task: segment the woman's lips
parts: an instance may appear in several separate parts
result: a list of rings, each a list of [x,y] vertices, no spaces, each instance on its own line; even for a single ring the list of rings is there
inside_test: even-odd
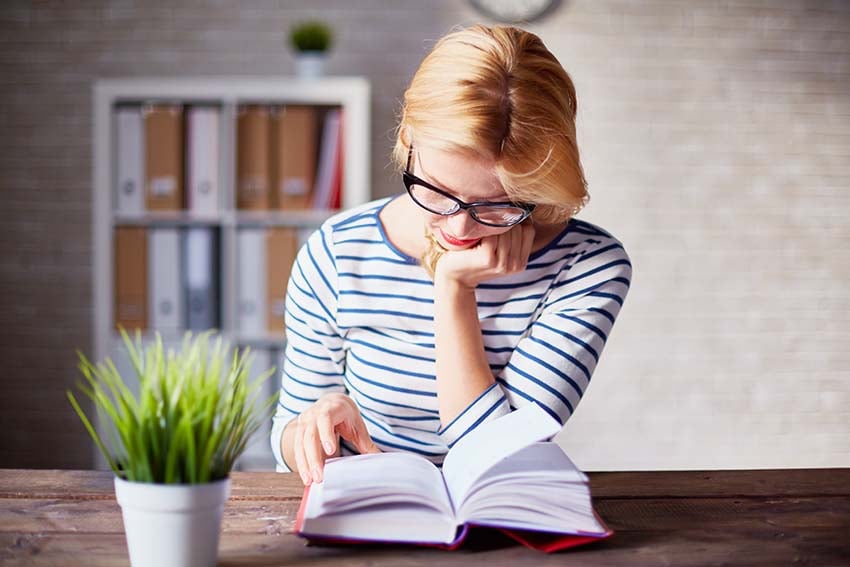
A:
[[[465,240],[456,238],[446,233],[440,228],[440,233],[444,241],[449,244],[453,246],[462,247],[469,247],[476,244],[480,241],[480,238],[474,239]]]

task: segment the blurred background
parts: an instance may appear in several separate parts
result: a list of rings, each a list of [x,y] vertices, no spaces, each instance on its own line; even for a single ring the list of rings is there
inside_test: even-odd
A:
[[[632,289],[582,404],[559,438],[580,467],[592,470],[760,468],[850,466],[850,82],[850,3],[840,0],[739,0],[707,1],[563,0],[525,27],[538,34],[571,75],[577,87],[579,142],[593,200],[579,217],[606,228],[623,241],[635,265]],[[0,382],[0,467],[87,468],[94,463],[91,443],[64,394],[78,379],[75,350],[93,352],[92,84],[99,78],[243,75],[284,78],[293,74],[295,60],[285,38],[292,23],[317,18],[332,26],[336,39],[325,74],[364,77],[371,83],[371,195],[376,198],[400,192],[401,182],[388,163],[393,128],[404,88],[429,47],[455,25],[496,21],[469,1],[378,0],[29,2],[6,0],[0,6]]]

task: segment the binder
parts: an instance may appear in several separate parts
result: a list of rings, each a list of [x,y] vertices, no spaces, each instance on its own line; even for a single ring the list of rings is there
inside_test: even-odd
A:
[[[261,337],[266,335],[266,243],[265,230],[259,229],[244,229],[237,232],[237,329],[242,336]]]
[[[180,210],[183,204],[183,139],[182,108],[178,105],[146,105],[143,110],[145,129],[144,135],[145,143],[145,192],[147,210]]]
[[[341,113],[340,109],[332,109],[326,113],[324,121],[321,142],[321,146],[317,168],[316,179],[313,201],[313,209],[330,209],[333,203],[335,189],[335,185],[338,181],[337,171],[341,148],[340,129]]]
[[[248,105],[239,108],[237,122],[237,208],[245,210],[265,210],[269,208],[269,183],[270,165],[269,161],[270,143],[270,110],[268,106]]]
[[[307,209],[311,207],[316,166],[316,154],[317,150],[316,139],[316,109],[311,106],[286,106],[276,110],[272,117],[272,179],[271,208],[286,210]]]
[[[218,212],[220,199],[219,180],[219,135],[220,111],[218,107],[206,106],[189,107],[187,114],[187,201],[186,206],[192,213],[202,215],[213,215]]]
[[[186,299],[186,325],[188,329],[195,331],[202,331],[219,327],[218,270],[216,233],[214,229],[203,227],[187,228],[184,234],[185,281]]]
[[[132,215],[145,213],[145,202],[143,184],[143,158],[144,154],[143,139],[143,124],[141,106],[125,106],[117,108],[115,112],[116,160],[115,195],[114,208],[118,214]]]
[[[116,330],[120,325],[129,331],[139,330],[144,331],[148,328],[147,287],[147,272],[148,256],[146,229],[137,227],[119,227],[115,229],[114,248],[115,283],[114,292],[114,315]]]
[[[273,470],[274,464],[274,459],[271,453],[269,442],[271,431],[271,419],[264,420],[259,428],[251,437],[243,453],[239,459],[239,470]],[[277,366],[275,360],[277,356],[275,351],[267,349],[252,350],[252,362],[249,374],[250,383],[254,384],[259,377],[273,366]],[[272,395],[279,382],[272,375],[264,383],[254,401],[254,411],[259,412],[262,408],[262,403]]]
[[[267,294],[267,329],[272,334],[281,334],[285,331],[284,318],[286,291],[291,271],[298,249],[299,241],[297,229],[276,227],[268,229],[266,236],[266,250],[267,278],[266,282]]]
[[[184,318],[183,293],[181,282],[180,231],[176,228],[150,229],[148,236],[150,263],[148,288],[150,292],[151,299],[149,307],[151,327],[156,330],[173,335],[185,328]]]

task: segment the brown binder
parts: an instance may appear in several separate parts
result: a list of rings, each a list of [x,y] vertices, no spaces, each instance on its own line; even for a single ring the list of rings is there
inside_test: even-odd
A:
[[[270,111],[269,106],[247,105],[239,108],[237,122],[237,208],[248,210],[265,210],[269,208],[269,193]]]
[[[139,329],[143,331],[147,329],[148,301],[147,281],[148,265],[147,234],[145,228],[133,227],[117,227],[115,231],[114,246],[115,266],[114,281],[114,316],[116,329],[120,325],[129,331]]]
[[[284,314],[286,291],[291,271],[298,249],[298,234],[295,228],[269,228],[266,235],[267,311],[267,326],[270,333],[283,333],[285,328],[284,323]]]
[[[314,178],[316,168],[317,140],[317,121],[315,108],[310,106],[288,106],[277,109],[273,116],[272,137],[273,142],[272,165],[272,193],[271,208],[283,210],[308,209],[312,207]]]
[[[143,110],[145,129],[145,186],[146,208],[150,210],[178,210],[183,208],[183,115],[182,107],[175,105],[146,105]]]

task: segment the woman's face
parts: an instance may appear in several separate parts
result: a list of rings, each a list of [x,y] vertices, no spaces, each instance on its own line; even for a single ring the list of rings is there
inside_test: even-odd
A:
[[[415,147],[413,174],[440,188],[466,203],[479,202],[504,202],[509,200],[494,171],[494,164],[490,161],[441,150],[424,147]],[[499,235],[511,229],[511,227],[490,227],[477,222],[463,209],[450,216],[437,215],[417,206],[423,216],[426,228],[446,250],[459,250],[474,247],[483,237]]]

